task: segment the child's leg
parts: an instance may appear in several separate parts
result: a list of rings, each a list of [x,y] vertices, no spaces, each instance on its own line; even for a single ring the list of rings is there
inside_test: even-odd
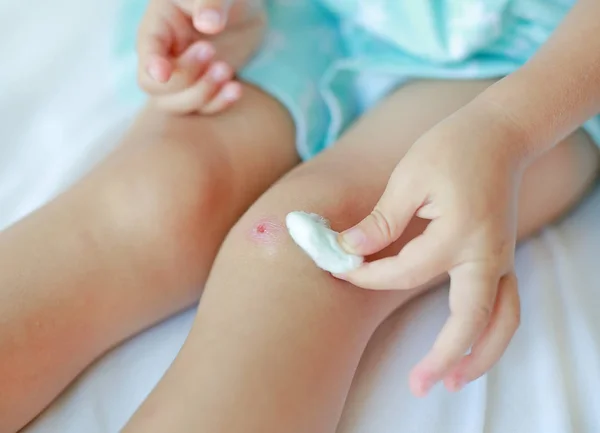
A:
[[[171,117],[148,107],[117,151],[74,187],[51,203],[0,234],[0,432],[14,432],[35,415],[94,358],[119,341],[193,303],[198,297],[217,250],[230,227],[257,197],[297,162],[293,125],[285,110],[270,98],[248,86],[243,99],[235,107],[219,117]]]
[[[418,136],[437,121],[462,105],[485,87],[482,83],[442,83],[424,82],[408,86],[400,90],[360,122],[336,147],[294,171],[261,198],[232,230],[220,251],[207,284],[194,327],[180,355],[161,383],[126,428],[125,432],[165,432],[325,433],[334,431],[358,361],[373,331],[388,314],[418,292],[366,292],[319,271],[278,227],[264,226],[271,236],[247,236],[265,216],[281,224],[288,210],[302,210],[316,212],[332,219],[334,228],[347,228],[369,212],[383,189],[392,168]],[[521,235],[528,233],[566,211],[590,184],[598,166],[596,150],[584,134],[575,134],[531,168],[525,178],[520,218]],[[395,249],[422,230],[424,225],[416,220]]]

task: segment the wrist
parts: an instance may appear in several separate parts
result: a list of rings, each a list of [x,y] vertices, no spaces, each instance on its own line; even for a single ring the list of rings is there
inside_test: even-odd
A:
[[[499,112],[513,121],[523,132],[525,151],[528,157],[536,157],[548,150],[569,134],[580,125],[573,113],[577,111],[577,106],[564,97],[565,90],[547,82],[544,75],[531,66],[526,66],[492,85],[481,94],[480,98],[488,104],[497,106]]]
[[[496,99],[494,94],[484,91],[469,104],[474,111],[476,113],[484,119],[484,123],[491,129],[493,134],[500,138],[498,142],[502,143],[502,148],[496,151],[505,153],[508,159],[512,160],[515,166],[522,167],[527,165],[537,158],[544,150],[538,144],[538,140],[523,123],[516,113],[512,111],[510,105],[505,104],[500,100]]]

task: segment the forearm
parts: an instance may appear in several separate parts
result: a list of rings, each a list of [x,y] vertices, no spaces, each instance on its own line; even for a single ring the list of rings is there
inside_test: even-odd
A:
[[[538,155],[553,146],[590,118],[600,111],[600,19],[600,3],[596,0],[580,0],[554,34],[533,58],[524,67],[495,84],[481,95],[486,99],[498,104],[522,131],[524,136],[523,150],[528,157]]]

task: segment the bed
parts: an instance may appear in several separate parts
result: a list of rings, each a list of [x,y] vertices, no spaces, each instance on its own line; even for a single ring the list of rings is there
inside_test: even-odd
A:
[[[600,252],[600,189],[596,189],[574,213],[522,245],[517,252],[517,269],[522,295],[522,324],[504,358],[493,371],[454,396],[437,387],[428,399],[415,399],[408,392],[407,375],[411,366],[426,352],[447,315],[447,289],[432,292],[391,316],[375,334],[362,360],[340,425],[339,433],[519,433],[589,433],[600,432],[600,278],[598,271]],[[132,54],[116,56],[112,35],[122,1],[41,0],[19,1],[0,0],[0,51],[2,58],[0,81],[0,229],[6,227],[55,196],[114,148],[139,106],[126,103],[119,95],[119,85],[135,60]],[[87,369],[50,407],[25,429],[24,433],[116,433],[145,398],[172,361],[189,331],[194,313],[192,309],[150,329],[108,353]]]

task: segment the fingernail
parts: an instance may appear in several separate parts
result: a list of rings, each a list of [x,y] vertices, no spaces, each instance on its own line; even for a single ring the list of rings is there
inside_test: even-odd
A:
[[[363,230],[359,228],[355,227],[342,233],[339,240],[343,248],[348,252],[352,252],[359,248],[365,242],[366,236]]]
[[[202,11],[194,17],[194,24],[196,28],[200,31],[209,32],[215,32],[220,30],[222,22],[221,14],[217,11],[212,9],[208,9]]]
[[[197,51],[197,56],[198,60],[202,61],[206,61],[210,59],[215,53],[214,47],[210,44],[202,44],[198,46]]]
[[[155,64],[149,64],[147,68],[147,72],[150,77],[154,80],[160,82],[162,82],[161,71],[159,66]]]
[[[231,101],[235,100],[239,98],[241,94],[241,90],[240,86],[234,85],[236,83],[232,83],[232,85],[227,86],[223,89],[223,97],[228,100]]]
[[[227,77],[229,73],[229,69],[225,64],[221,63],[215,63],[211,69],[210,74],[213,79],[217,81],[221,81],[227,78]]]

